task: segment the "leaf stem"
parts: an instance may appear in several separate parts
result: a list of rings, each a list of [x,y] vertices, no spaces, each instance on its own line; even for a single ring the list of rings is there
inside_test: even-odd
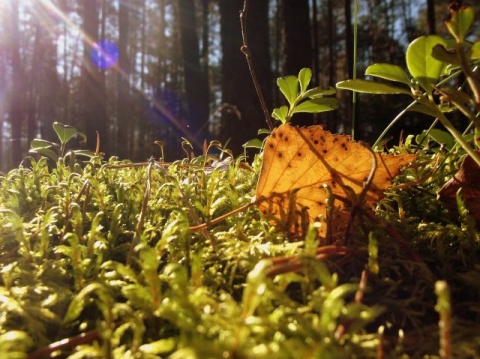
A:
[[[418,97],[419,102],[433,109],[436,113],[439,120],[442,124],[452,135],[458,142],[467,153],[467,154],[471,156],[474,161],[480,166],[480,157],[474,149],[470,146],[465,141],[462,135],[453,125],[443,113],[435,106],[429,101],[422,97]]]

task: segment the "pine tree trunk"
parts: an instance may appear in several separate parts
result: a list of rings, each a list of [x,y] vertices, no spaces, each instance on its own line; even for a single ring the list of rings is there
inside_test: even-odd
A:
[[[307,67],[312,69],[312,47],[311,32],[309,10],[309,0],[282,0],[282,14],[284,26],[283,29],[284,55],[284,75],[297,75],[300,69]]]
[[[11,5],[12,10],[11,19],[11,27],[10,40],[11,38],[10,50],[12,74],[12,91],[13,95],[11,100],[10,115],[10,119],[12,135],[11,144],[11,160],[7,162],[7,167],[14,166],[18,166],[21,160],[25,154],[22,147],[22,139],[23,141],[22,129],[25,119],[25,115],[23,105],[25,99],[23,86],[24,82],[24,72],[20,51],[19,15],[19,10],[17,5],[13,3]]]
[[[128,42],[130,28],[129,13],[129,5],[123,2],[119,2],[119,37],[118,41],[119,57],[118,64],[120,71],[116,75],[117,90],[116,113],[116,122],[117,140],[115,152],[122,158],[130,158],[131,150],[132,134],[133,130],[131,114],[129,81],[130,69],[128,50]]]
[[[433,0],[427,0],[427,17],[428,31],[430,35],[434,34],[436,33],[435,14],[435,1]]]
[[[209,115],[209,89],[208,84],[200,63],[200,57],[195,6],[194,0],[179,0],[180,32],[183,63],[184,82],[186,94],[187,106],[187,120],[192,138],[189,139],[201,144],[208,136],[208,127],[207,123]]]
[[[222,111],[222,123],[220,137],[223,143],[229,141],[228,148],[238,154],[243,152],[242,145],[257,135],[258,129],[266,127],[265,120],[263,114],[244,55],[240,50],[242,40],[239,13],[243,6],[243,0],[230,0],[228,1],[220,1],[219,5],[221,18],[222,74],[222,100],[229,110]],[[271,112],[271,67],[269,49],[268,16],[268,1],[250,1],[247,16],[247,24],[249,44],[254,66],[268,107]],[[234,111],[233,105],[238,111]]]
[[[296,76],[302,68],[308,68],[312,69],[313,65],[311,28],[310,24],[309,5],[309,0],[282,0],[283,37],[283,42],[284,46],[283,53],[283,76],[290,75]],[[309,125],[313,124],[313,116],[309,114],[301,113],[295,115],[292,122],[297,125]]]
[[[109,150],[109,143],[108,122],[106,104],[106,98],[105,79],[103,75],[103,71],[93,64],[90,57],[92,48],[98,41],[99,21],[98,16],[99,8],[97,0],[83,0],[82,22],[83,44],[84,48],[81,78],[81,91],[80,96],[81,100],[81,120],[85,125],[85,130],[88,141],[87,145],[89,149],[94,150],[96,145],[96,132],[98,131],[101,143],[101,151],[108,154]]]

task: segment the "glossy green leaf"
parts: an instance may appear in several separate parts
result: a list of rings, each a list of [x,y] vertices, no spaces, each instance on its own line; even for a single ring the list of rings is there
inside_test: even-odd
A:
[[[331,87],[327,89],[320,87],[316,87],[306,91],[303,95],[303,97],[314,98],[321,98],[321,97],[334,95],[336,92],[335,88]]]
[[[41,148],[37,149],[30,149],[29,152],[31,154],[36,154],[50,159],[55,162],[58,160],[58,154],[50,148]]]
[[[38,150],[38,149],[51,148],[59,148],[59,145],[55,143],[41,139],[33,139],[30,144],[31,149]]]
[[[475,43],[474,43],[470,49],[470,58],[473,59],[480,59],[480,41],[479,41]]]
[[[432,139],[438,143],[443,144],[448,148],[446,149],[450,149],[454,146],[456,142],[452,135],[448,132],[438,129],[431,129],[429,133],[429,135]]]
[[[58,159],[58,155],[59,145],[55,143],[48,141],[40,139],[33,139],[30,144],[31,148],[29,151],[30,154],[37,154],[50,159],[56,162]]]
[[[293,76],[285,76],[287,77],[282,77],[277,79],[277,84],[281,91],[284,96],[287,100],[290,105],[293,105],[297,97],[299,84],[297,77]]]
[[[435,59],[432,54],[435,46],[440,45],[446,46],[446,41],[437,35],[431,35],[429,36],[422,36],[413,41],[407,48],[406,57],[407,66],[410,73],[418,82],[421,87],[430,95],[434,89],[431,87],[437,83],[445,65],[442,61]]]
[[[271,130],[267,128],[262,128],[258,130],[257,133],[259,135],[260,135],[264,134],[269,135],[271,134]]]
[[[96,156],[96,155],[94,151],[86,150],[76,150],[72,151],[69,151],[75,154],[77,156],[81,156],[91,158]]]
[[[282,123],[286,123],[287,119],[288,111],[288,106],[283,106],[279,108],[275,108],[272,113],[272,117],[282,122]]]
[[[302,68],[299,73],[298,77],[298,81],[300,85],[300,89],[302,94],[306,91],[310,83],[312,75],[312,71],[308,68]]]
[[[58,137],[62,143],[65,143],[72,139],[77,133],[79,133],[77,129],[71,126],[62,124],[57,122],[55,122],[54,124],[53,122],[53,127]]]
[[[370,66],[366,69],[365,75],[373,76],[376,77],[392,81],[400,82],[406,84],[407,86],[411,86],[411,82],[409,77],[407,73],[399,66],[385,63],[377,63],[379,64],[374,64]]]
[[[379,94],[402,94],[411,95],[410,91],[404,88],[398,87],[388,84],[377,82],[370,81],[359,79],[349,80],[339,82],[336,86],[340,89],[344,89],[358,92],[362,93]]]
[[[334,98],[319,98],[315,99],[309,99],[301,103],[293,109],[292,113],[316,113],[330,111],[338,108],[338,101]]]
[[[250,140],[244,144],[243,145],[244,148],[252,148],[261,149],[263,146],[263,141],[257,138],[255,138]]]
[[[451,10],[449,15],[451,15],[449,20],[445,21],[445,24],[450,33],[457,41],[462,42],[468,34],[473,24],[475,17],[475,13],[472,7],[465,6],[460,8],[457,10]]]

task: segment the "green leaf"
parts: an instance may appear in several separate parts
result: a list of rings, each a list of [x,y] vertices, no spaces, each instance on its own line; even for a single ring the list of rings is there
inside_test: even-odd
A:
[[[258,130],[257,134],[260,135],[264,134],[269,135],[271,134],[271,130],[266,128],[262,128]]]
[[[307,91],[303,94],[303,97],[307,98],[318,98],[326,96],[335,95],[336,91],[332,86],[327,89],[319,87],[315,87]]]
[[[90,150],[75,150],[71,151],[68,151],[73,153],[77,156],[82,156],[90,158],[92,158],[96,156],[95,152]]]
[[[146,289],[145,286],[137,284],[130,284],[122,287],[121,290],[122,294],[126,297],[133,307],[145,310],[148,312],[152,312],[154,308],[153,307],[153,300],[151,292]]]
[[[25,353],[34,343],[30,336],[26,332],[17,330],[10,330],[0,336],[0,353],[2,353],[2,356],[5,355],[5,358],[20,358],[27,357]]]
[[[440,45],[446,46],[447,44],[445,40],[436,35],[431,35],[427,36],[422,36],[413,41],[407,48],[406,57],[407,66],[410,73],[418,82],[421,87],[429,94],[431,94],[433,90],[432,84],[433,85],[437,83],[445,65],[444,63],[434,58],[432,54],[435,46]]]
[[[473,59],[480,59],[480,41],[475,43],[474,43],[470,49],[470,58]]]
[[[298,77],[298,81],[300,85],[301,92],[302,94],[307,90],[308,86],[310,83],[312,75],[312,71],[308,68],[302,68],[299,73]]]
[[[455,144],[456,142],[452,135],[448,132],[438,129],[431,129],[429,133],[429,135],[432,139],[438,143],[443,144],[445,145],[447,149],[451,149]]]
[[[392,81],[400,82],[405,84],[410,87],[411,85],[411,81],[407,73],[399,66],[385,63],[377,63],[379,64],[374,64],[370,66],[366,69],[365,75],[373,76],[376,77]]]
[[[444,63],[450,64],[458,66],[460,65],[460,62],[458,56],[456,52],[447,50],[445,46],[439,44],[435,46],[434,46],[432,50],[432,55],[435,59]]]
[[[100,267],[103,271],[108,272],[112,272],[120,277],[124,280],[127,280],[135,283],[138,281],[136,273],[129,267],[121,263],[114,261],[110,260],[102,264]],[[107,273],[106,275],[105,275],[107,279],[110,277]]]
[[[41,139],[33,139],[30,144],[31,149],[35,149],[54,148],[59,148],[59,145],[55,143]]]
[[[293,109],[292,113],[297,113],[301,112],[306,113],[316,113],[330,111],[338,108],[338,103],[337,99],[333,98],[318,98],[316,99],[308,99],[304,101],[298,105]]]
[[[451,15],[449,20],[445,21],[445,25],[451,34],[458,42],[462,42],[468,34],[473,24],[475,16],[475,13],[472,7],[464,6],[456,10],[450,9],[450,15]]]
[[[257,138],[255,138],[250,140],[244,144],[243,145],[244,148],[251,148],[262,149],[263,145],[263,141]]]
[[[55,122],[54,124],[53,122],[53,127],[56,133],[62,144],[64,144],[71,140],[75,135],[79,135],[80,136],[86,141],[86,136],[75,128],[71,126],[62,124],[57,122]]]
[[[102,311],[102,306],[107,306],[111,305],[113,300],[107,290],[102,284],[93,282],[89,284],[85,287],[74,297],[70,303],[64,318],[63,320],[63,324],[71,322],[75,320],[79,317],[86,305],[91,298],[91,296],[94,292],[98,297],[97,304]]]
[[[339,82],[336,86],[340,89],[344,89],[358,92],[362,93],[379,94],[402,94],[411,95],[410,91],[406,89],[398,87],[388,84],[370,81],[359,79],[349,80]]]
[[[141,345],[140,347],[140,351],[145,354],[155,354],[153,355],[161,354],[165,354],[170,352],[174,350],[177,342],[175,338],[169,338],[167,339],[163,339],[150,343]]]
[[[287,122],[288,110],[288,106],[283,106],[279,108],[275,108],[272,113],[272,117],[282,122],[282,123],[286,123]]]
[[[287,77],[282,77],[277,79],[277,84],[284,96],[287,100],[290,105],[293,105],[297,97],[298,93],[298,87],[299,83],[297,77],[293,76],[285,76]]]
[[[55,163],[58,159],[58,154],[50,148],[39,148],[37,149],[30,149],[29,152],[31,154],[37,154],[50,159],[54,161]]]

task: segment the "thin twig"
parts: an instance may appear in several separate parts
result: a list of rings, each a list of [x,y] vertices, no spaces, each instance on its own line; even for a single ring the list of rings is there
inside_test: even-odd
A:
[[[39,349],[31,353],[27,357],[27,359],[32,359],[51,358],[52,353],[57,351],[70,349],[82,344],[90,343],[96,340],[101,339],[97,330],[91,330],[93,331],[86,332],[70,338],[63,339],[59,341],[53,343],[45,347]]]
[[[131,264],[135,247],[138,243],[140,238],[140,232],[143,227],[148,206],[148,202],[150,197],[151,183],[151,178],[152,168],[155,161],[152,159],[149,163],[147,169],[147,177],[146,186],[143,199],[142,206],[139,218],[136,225],[134,236],[130,245],[130,248],[126,262],[128,267]]]
[[[219,223],[230,217],[235,214],[243,211],[247,209],[253,205],[257,203],[258,202],[252,202],[241,206],[229,212],[224,214],[205,223],[200,224],[193,226],[192,226],[188,229],[191,231],[197,231],[206,229],[211,226]]]
[[[270,117],[268,109],[257,77],[254,68],[249,47],[248,48],[247,30],[246,26],[248,7],[248,0],[244,0],[243,8],[240,12],[240,19],[242,38],[243,43],[240,49],[245,56],[249,69],[255,88],[258,97],[268,126],[271,131],[274,127]]]

